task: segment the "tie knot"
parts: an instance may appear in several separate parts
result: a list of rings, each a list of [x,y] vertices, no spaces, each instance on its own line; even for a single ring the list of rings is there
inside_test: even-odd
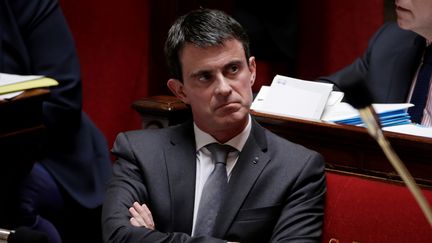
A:
[[[205,146],[211,152],[212,156],[212,157],[215,161],[215,163],[221,163],[226,164],[226,160],[229,152],[234,151],[234,148],[229,145],[222,144],[216,143],[212,143]]]
[[[430,44],[430,45],[426,47],[425,52],[423,58],[423,63],[425,63],[432,64],[432,44]]]

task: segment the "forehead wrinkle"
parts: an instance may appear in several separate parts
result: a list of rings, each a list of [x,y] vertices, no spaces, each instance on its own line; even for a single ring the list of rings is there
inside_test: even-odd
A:
[[[213,68],[205,68],[191,72],[190,76],[189,74],[188,76],[192,77],[196,77],[206,73],[209,74],[213,73],[213,70],[224,70],[228,68],[233,65],[237,65],[240,66],[243,64],[243,60],[235,58],[235,59],[230,61],[227,63],[223,63],[222,65],[218,65],[215,69],[214,65]]]
[[[218,45],[207,47],[201,47],[191,43],[184,45],[179,55],[180,62],[184,73],[185,77],[191,77],[197,74],[205,72],[209,72],[210,73],[214,70],[226,68],[228,66],[234,64],[240,64],[244,61],[247,63],[245,59],[244,51],[242,47],[238,50],[233,50],[232,42],[224,42],[223,45]],[[205,59],[204,61],[197,62],[198,66],[194,67],[196,70],[189,70],[189,73],[185,73],[185,57],[189,60],[195,59],[192,55],[197,55]],[[209,53],[208,55],[205,53]]]

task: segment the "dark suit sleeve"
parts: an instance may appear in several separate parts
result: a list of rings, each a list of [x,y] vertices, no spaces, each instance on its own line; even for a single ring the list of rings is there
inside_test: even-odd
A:
[[[320,154],[313,152],[306,160],[302,169],[297,177],[284,206],[281,214],[274,228],[271,240],[270,242],[319,242],[322,232],[323,215],[326,186],[324,168],[324,160]]]
[[[29,1],[19,0],[9,1],[11,10],[16,17],[16,24],[18,26],[20,33],[15,33],[17,37],[10,37],[17,42],[11,43],[20,54],[22,58],[20,65],[21,70],[13,73],[49,76],[57,80],[59,85],[51,88],[51,96],[47,102],[45,102],[43,107],[45,123],[50,129],[57,128],[63,132],[66,130],[72,133],[79,125],[81,118],[82,98],[80,69],[73,39],[65,19],[58,4],[57,0],[35,0]],[[21,39],[23,43],[16,43]]]
[[[131,225],[129,220],[130,216],[128,209],[132,206],[133,202],[145,203],[149,201],[146,183],[146,178],[143,178],[143,174],[140,168],[142,161],[138,162],[134,155],[132,143],[126,134],[120,133],[116,140],[112,151],[117,158],[113,167],[113,177],[108,187],[106,198],[103,206],[102,219],[103,236],[105,242],[129,242],[133,243],[138,242],[142,243],[167,242],[178,243],[178,242],[201,243],[223,243],[227,241],[208,237],[190,237],[188,234],[180,232],[168,232],[166,233],[155,230],[150,230],[143,227],[136,227]],[[156,227],[157,230],[157,219],[155,219]]]
[[[340,90],[344,82],[359,80],[365,81],[368,79],[370,60],[371,53],[375,47],[375,43],[377,39],[379,39],[381,34],[390,26],[390,24],[386,24],[379,29],[369,41],[367,49],[363,55],[358,58],[352,63],[344,68],[333,74],[329,76],[323,77],[318,78],[317,81],[323,82],[330,83],[335,85],[334,90]]]

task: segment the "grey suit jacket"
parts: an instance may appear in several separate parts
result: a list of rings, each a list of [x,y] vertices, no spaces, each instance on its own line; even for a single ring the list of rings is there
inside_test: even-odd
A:
[[[367,50],[362,57],[358,58],[350,65],[331,76],[318,78],[318,80],[335,84],[337,89],[340,88],[341,83],[357,79],[364,80],[366,84],[371,92],[374,103],[385,103],[406,102],[414,75],[418,67],[425,44],[425,39],[413,32],[401,29],[396,23],[387,23],[380,28],[370,40]]]
[[[103,209],[102,222],[104,241],[111,242],[225,242],[224,240],[247,242],[318,242],[321,234],[324,197],[326,189],[323,158],[320,154],[283,139],[266,130],[253,120],[251,133],[232,172],[229,184],[229,194],[216,221],[217,228],[214,237],[190,237],[193,219],[196,171],[196,158],[194,134],[192,122],[164,129],[135,131],[119,134],[112,151],[118,158],[114,165],[114,175],[108,189]],[[129,222],[130,217],[128,209],[134,201],[147,204],[152,212],[156,227],[156,231],[131,226]]]

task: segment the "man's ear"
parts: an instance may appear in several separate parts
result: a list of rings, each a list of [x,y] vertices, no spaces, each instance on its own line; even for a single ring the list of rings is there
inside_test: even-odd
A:
[[[254,83],[256,78],[256,67],[255,56],[254,58],[253,56],[249,58],[249,65],[248,67],[251,73],[251,87]]]
[[[168,87],[174,95],[185,103],[188,104],[188,101],[187,96],[184,92],[184,85],[180,80],[176,79],[170,79],[167,81],[167,85]]]

